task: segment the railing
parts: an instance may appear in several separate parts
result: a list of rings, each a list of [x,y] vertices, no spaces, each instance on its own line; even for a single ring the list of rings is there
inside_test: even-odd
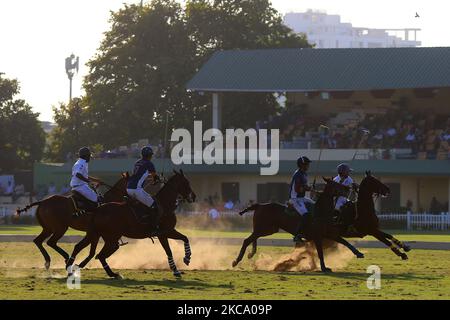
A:
[[[379,220],[383,222],[395,221],[396,222],[403,222],[406,226],[407,230],[446,230],[450,230],[450,213],[446,212],[441,213],[437,214],[424,213],[420,214],[413,214],[409,213],[403,214],[382,214],[378,215]]]

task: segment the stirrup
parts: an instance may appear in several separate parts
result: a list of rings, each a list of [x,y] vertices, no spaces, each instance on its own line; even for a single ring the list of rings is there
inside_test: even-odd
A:
[[[119,244],[118,242],[119,246],[124,246],[128,244],[128,242],[124,242],[121,237],[119,240]]]

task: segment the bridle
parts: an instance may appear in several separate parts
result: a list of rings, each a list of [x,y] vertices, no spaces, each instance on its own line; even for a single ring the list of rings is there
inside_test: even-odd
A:
[[[177,203],[184,201],[190,202],[190,198],[189,200],[190,195],[186,196],[182,195],[181,194],[178,190],[173,184],[172,180],[170,179],[168,180],[164,177],[162,181],[161,182],[165,185],[161,188],[160,192],[164,187],[168,187],[177,194]],[[179,199],[178,195],[182,196],[181,197],[181,199]]]

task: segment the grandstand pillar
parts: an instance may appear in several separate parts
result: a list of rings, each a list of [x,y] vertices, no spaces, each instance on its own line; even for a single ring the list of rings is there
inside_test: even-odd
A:
[[[222,108],[221,101],[219,93],[213,93],[212,98],[212,128],[221,130],[222,120]]]
[[[449,177],[448,184],[448,206],[447,210],[448,208],[448,212],[450,215],[450,179]]]

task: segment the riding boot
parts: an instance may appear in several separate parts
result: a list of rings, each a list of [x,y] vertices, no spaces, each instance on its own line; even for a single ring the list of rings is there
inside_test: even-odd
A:
[[[160,235],[161,233],[159,226],[160,212],[159,207],[155,201],[151,207],[150,208],[150,218],[151,216],[150,222],[150,226],[151,228],[149,237],[156,237]]]
[[[303,237],[304,239],[305,237],[303,233],[304,225],[304,216],[301,215],[299,221],[298,227],[294,237],[293,240],[294,242],[299,243],[304,243]]]

